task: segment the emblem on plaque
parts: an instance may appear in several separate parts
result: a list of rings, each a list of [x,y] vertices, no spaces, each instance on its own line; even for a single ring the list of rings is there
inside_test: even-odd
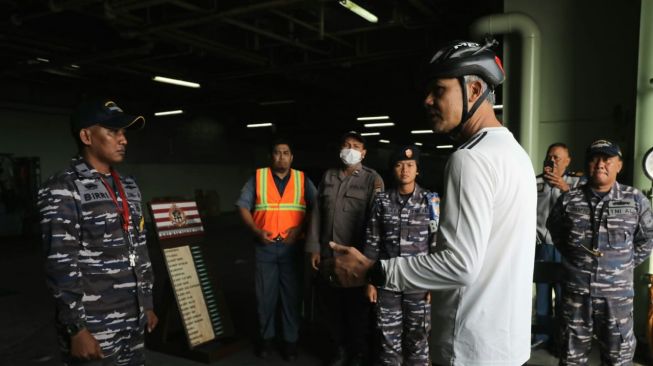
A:
[[[187,220],[186,215],[183,210],[179,208],[175,205],[173,204],[170,208],[168,213],[170,220],[173,224],[174,225],[178,227],[184,226],[187,224]]]

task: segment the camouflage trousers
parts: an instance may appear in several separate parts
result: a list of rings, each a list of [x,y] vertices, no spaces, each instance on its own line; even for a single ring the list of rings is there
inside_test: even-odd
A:
[[[138,326],[134,323],[135,327],[124,327],[120,329],[112,328],[101,330],[95,330],[91,329],[92,334],[100,344],[104,357],[104,359],[88,361],[73,359],[69,356],[69,335],[59,335],[62,348],[64,365],[72,366],[141,366],[145,364],[144,341],[144,326]]]
[[[562,311],[563,322],[560,365],[588,365],[591,348],[592,336],[595,335],[600,347],[601,363],[605,365],[632,365],[636,342],[633,331],[633,297],[625,297],[603,298],[569,293],[565,293],[563,298]]]
[[[377,293],[376,316],[376,322],[381,334],[381,350],[378,362],[382,365],[430,365],[428,339],[431,320],[431,307],[426,301],[426,292],[412,293],[395,292],[379,289]]]

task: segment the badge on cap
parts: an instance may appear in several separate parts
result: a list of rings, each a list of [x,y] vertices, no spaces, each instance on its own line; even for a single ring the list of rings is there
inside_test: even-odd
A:
[[[112,101],[108,101],[105,103],[105,107],[106,107],[113,112],[117,112],[124,113],[122,109],[116,105],[116,103]]]
[[[413,154],[413,153],[412,149],[409,148],[405,150],[405,154],[406,158],[412,158]]]

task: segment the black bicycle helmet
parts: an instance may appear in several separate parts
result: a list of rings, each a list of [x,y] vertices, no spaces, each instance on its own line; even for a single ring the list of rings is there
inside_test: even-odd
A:
[[[428,77],[429,81],[438,78],[456,78],[468,75],[476,75],[480,77],[493,89],[504,81],[505,75],[501,61],[490,48],[496,44],[495,39],[482,46],[478,43],[463,41],[457,41],[438,50],[429,62],[429,73]]]
[[[505,73],[500,59],[490,48],[499,43],[493,39],[487,39],[485,45],[467,41],[456,41],[438,50],[429,62],[426,81],[429,83],[437,78],[457,78],[461,84],[463,100],[463,110],[460,123],[448,134],[455,135],[459,134],[463,126],[471,117],[492,91],[505,80]],[[489,86],[468,111],[467,92],[464,79],[465,75],[476,75],[482,78]]]

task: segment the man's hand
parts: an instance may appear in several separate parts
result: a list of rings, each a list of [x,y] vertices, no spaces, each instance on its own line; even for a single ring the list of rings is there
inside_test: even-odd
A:
[[[368,300],[372,303],[376,303],[377,301],[377,290],[375,286],[371,284],[368,284],[366,290],[366,296]]]
[[[291,245],[296,243],[298,239],[301,234],[301,228],[300,226],[296,226],[286,230],[287,236],[284,240],[284,244]]]
[[[71,344],[70,355],[74,358],[84,360],[95,360],[104,358],[104,356],[98,341],[93,336],[85,327],[76,334],[71,337]]]
[[[272,233],[261,229],[256,230],[256,235],[259,241],[263,244],[271,244],[276,242],[268,237],[273,234]]]
[[[545,172],[543,177],[551,186],[556,187],[562,191],[563,192],[567,192],[570,188],[566,181],[560,176],[553,174],[555,173],[549,172]]]
[[[151,333],[157,325],[158,323],[158,318],[156,314],[155,314],[153,310],[147,310],[145,311],[147,322],[147,329],[148,333]]]
[[[375,262],[366,257],[355,248],[337,244],[333,242],[328,242],[334,252],[333,272],[336,277],[336,283],[343,287],[356,287],[365,285],[367,282],[367,272]]]
[[[311,265],[314,270],[317,271],[319,270],[320,261],[321,261],[320,253],[311,253],[311,259],[310,257],[311,263]]]

